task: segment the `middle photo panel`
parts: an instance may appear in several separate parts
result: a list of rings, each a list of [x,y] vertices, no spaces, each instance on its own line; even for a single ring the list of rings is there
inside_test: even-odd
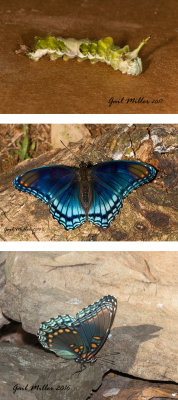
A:
[[[1,190],[1,236],[6,241],[16,240],[53,241],[146,241],[176,240],[175,175],[176,126],[172,125],[132,124],[114,124],[46,125],[1,125],[2,139]]]

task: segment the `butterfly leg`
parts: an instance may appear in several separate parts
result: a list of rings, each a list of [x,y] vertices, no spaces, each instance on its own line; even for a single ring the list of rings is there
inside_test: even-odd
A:
[[[75,371],[72,375],[72,376],[76,374],[78,374],[78,375],[83,371],[86,369],[86,365],[84,364],[80,364],[80,370]]]

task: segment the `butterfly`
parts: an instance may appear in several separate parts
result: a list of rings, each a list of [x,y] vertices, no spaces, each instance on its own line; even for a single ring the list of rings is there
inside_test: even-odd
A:
[[[51,318],[49,321],[41,323],[38,333],[38,337],[39,341],[44,348],[53,352],[58,356],[68,360],[72,359],[81,364],[88,362],[92,363],[96,361],[96,355],[105,342],[108,336],[115,316],[117,305],[117,301],[114,296],[108,295],[78,312],[75,318],[68,315],[60,315],[56,318]]]
[[[122,206],[122,201],[128,194],[141,185],[150,181],[156,176],[156,170],[152,166],[145,163],[134,161],[106,161],[95,165],[83,163],[79,164],[79,168],[61,165],[46,166],[30,170],[19,176],[14,179],[13,183],[16,189],[29,193],[38,198],[49,205],[49,210],[53,217],[67,230],[74,229],[83,224],[86,220],[103,228],[107,228]]]

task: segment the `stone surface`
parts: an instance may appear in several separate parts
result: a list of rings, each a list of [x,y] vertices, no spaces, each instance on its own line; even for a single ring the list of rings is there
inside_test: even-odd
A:
[[[118,303],[118,308],[110,336],[100,352],[101,356],[109,360],[103,364],[103,373],[111,369],[137,377],[152,380],[174,381],[178,383],[178,356],[177,352],[178,338],[178,327],[177,308],[178,296],[177,253],[173,252],[62,252],[58,253],[34,252],[21,252],[17,253],[11,252],[7,258],[6,267],[6,286],[1,305],[4,315],[14,320],[22,322],[23,329],[27,332],[36,335],[41,322],[61,314],[68,314],[74,316],[82,308],[98,300],[103,296],[109,294],[116,296]],[[56,360],[56,356],[41,349],[41,354],[48,360]],[[99,372],[101,367],[99,358],[95,365]],[[71,371],[77,365],[71,360]],[[114,356],[113,352],[121,353]],[[93,380],[89,388],[92,389]],[[97,382],[100,384],[100,375]]]
[[[146,381],[135,379],[132,377],[127,376],[123,376],[119,374],[113,373],[108,373],[103,379],[101,387],[94,393],[92,394],[91,399],[94,400],[106,400],[104,399],[113,400],[149,400],[151,399],[156,400],[160,400],[164,398],[166,400],[173,398],[176,399],[178,398],[178,385],[173,383],[155,382]]]
[[[55,150],[46,153],[35,159],[26,160],[11,170],[1,175],[0,194],[1,209],[0,220],[0,240],[31,240],[44,241],[48,240],[71,241],[96,241],[145,240],[143,241],[158,240],[173,241],[178,239],[177,228],[177,158],[176,154],[177,144],[177,126],[171,125],[114,125],[104,134],[94,139],[84,139],[75,144],[71,144],[69,149]],[[30,169],[45,165],[62,164],[78,166],[74,155],[82,161],[96,163],[107,160],[134,159],[150,163],[155,166],[158,172],[156,178],[151,182],[139,188],[128,196],[123,202],[123,207],[107,229],[100,228],[88,222],[72,231],[66,231],[50,214],[48,206],[29,194],[17,191],[13,186],[13,179],[18,175]]]
[[[114,113],[118,114],[157,113],[177,113],[177,59],[176,55],[177,37],[177,0],[172,0],[147,0],[134,2],[130,0],[119,0],[119,7],[117,0],[112,0],[112,7],[108,0],[78,0],[74,1],[54,0],[50,2],[41,2],[41,0],[31,0],[27,3],[21,0],[2,1],[0,19],[1,32],[0,73],[1,90],[0,95],[0,113],[45,114],[62,113],[66,114],[77,113]],[[143,38],[151,34],[151,39],[141,51],[140,55],[143,62],[143,73],[137,77],[125,75],[102,63],[91,65],[89,61],[78,63],[75,59],[68,62],[61,60],[50,62],[47,57],[36,63],[26,57],[14,52],[23,44],[32,45],[35,35],[41,36],[48,33],[68,37],[98,39],[107,36],[112,36],[116,44],[122,46],[128,44],[133,50]],[[112,97],[116,102],[111,107],[107,104]],[[119,103],[123,97],[123,102]]]
[[[2,313],[1,305],[1,301],[4,290],[5,284],[5,269],[7,254],[9,253],[5,252],[0,252],[0,328],[4,325],[9,323],[9,322]]]
[[[79,374],[74,374],[80,367],[74,363],[61,363],[58,358],[40,349],[29,346],[22,347],[1,343],[0,346],[0,393],[1,399],[6,400],[18,399],[19,400],[72,400],[80,398],[81,400],[85,400],[89,395],[92,387],[97,389],[101,382],[103,372],[102,368],[98,368],[96,364],[91,366]],[[13,389],[15,392],[15,385],[18,385],[18,388],[14,394]],[[23,390],[26,386],[27,390]]]
[[[90,137],[90,134],[88,130],[84,125],[80,124],[71,125],[69,124],[52,124],[51,127],[51,143],[53,148],[55,149],[60,148],[64,148],[64,146],[62,142],[67,146],[68,146],[70,142],[77,142],[81,140],[82,138],[86,138],[86,139]]]

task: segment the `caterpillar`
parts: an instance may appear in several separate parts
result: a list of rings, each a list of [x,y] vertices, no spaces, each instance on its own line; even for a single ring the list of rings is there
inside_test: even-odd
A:
[[[62,57],[65,61],[76,57],[78,61],[82,61],[89,59],[91,63],[95,63],[99,61],[111,66],[115,70],[120,70],[124,74],[126,73],[130,75],[139,75],[142,71],[142,62],[138,55],[139,52],[143,46],[151,37],[148,37],[142,41],[134,51],[130,51],[128,44],[121,48],[115,45],[112,37],[108,37],[98,40],[83,39],[79,40],[72,38],[65,39],[61,37],[56,37],[51,35],[47,35],[44,37],[36,37],[32,51],[26,51],[26,55],[32,60],[37,61],[44,55],[49,55],[50,59],[53,60]]]

